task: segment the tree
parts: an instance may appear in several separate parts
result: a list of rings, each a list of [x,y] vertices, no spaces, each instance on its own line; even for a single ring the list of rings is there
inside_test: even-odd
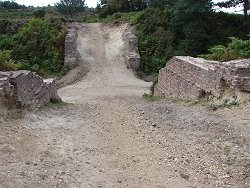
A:
[[[116,12],[124,12],[135,11],[139,11],[144,9],[147,8],[148,4],[149,4],[149,0],[101,0],[101,7],[104,9],[106,9],[107,14],[112,14]]]
[[[58,10],[63,14],[69,14],[71,16],[77,12],[82,11],[84,10],[85,6],[85,0],[60,0],[60,3],[56,3],[55,5]]]
[[[209,44],[209,35],[208,16],[211,11],[212,4],[211,0],[177,0],[173,7],[172,13],[172,17],[170,23],[170,27],[172,32],[176,34],[176,39],[175,43],[177,43],[178,47],[178,51],[177,55],[188,55],[195,56],[202,53],[206,52]]]
[[[245,17],[246,16],[248,15],[248,11],[250,8],[250,4],[249,0],[225,0],[227,1],[220,2],[215,5],[218,5],[220,7],[230,8],[231,7],[235,7],[239,5],[243,4],[244,9],[243,9]]]
[[[139,11],[144,9],[147,8],[148,4],[149,4],[149,0],[131,0],[130,3],[130,11]]]
[[[17,3],[13,1],[0,1],[0,7],[7,9],[24,9],[27,7],[24,5],[20,5]]]
[[[161,9],[163,10],[165,7],[166,6],[172,6],[176,0],[150,0],[149,4],[150,6],[151,7]]]

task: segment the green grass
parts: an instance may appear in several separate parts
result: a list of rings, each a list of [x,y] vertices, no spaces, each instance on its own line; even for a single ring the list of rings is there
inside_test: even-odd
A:
[[[62,107],[70,105],[69,104],[62,101],[63,100],[55,99],[51,99],[49,103],[45,104],[44,108],[45,107],[50,108],[61,108]]]
[[[165,99],[165,97],[161,96],[155,96],[148,94],[144,93],[142,97],[146,100],[151,101],[159,101]]]

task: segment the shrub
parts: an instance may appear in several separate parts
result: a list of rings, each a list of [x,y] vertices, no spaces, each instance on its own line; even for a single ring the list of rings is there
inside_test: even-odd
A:
[[[7,50],[3,51],[0,51],[0,71],[15,71],[21,69],[22,65],[20,63],[16,63],[15,61],[11,59],[11,51]]]
[[[245,40],[239,39],[234,37],[230,37],[231,42],[226,45],[227,46],[219,45],[215,46],[210,49],[209,50],[210,53],[205,55],[200,55],[200,57],[202,57],[206,59],[221,61],[227,61],[235,59],[246,58],[250,58],[250,33],[249,35],[249,39]]]
[[[10,34],[1,35],[0,39],[0,51],[9,50],[10,52],[11,59],[22,64],[22,68],[38,72],[41,76],[45,76],[54,75],[61,72],[63,68],[64,48],[64,42],[66,30],[63,24],[59,18],[47,19],[37,19],[33,18],[18,29],[16,33]]]
[[[40,18],[40,19],[45,17],[46,12],[45,11],[44,9],[40,9],[40,10],[33,11],[35,12],[33,14],[35,18]]]
[[[173,42],[175,37],[173,33],[169,29],[170,11],[168,7],[166,7],[165,10],[161,11],[158,9],[149,8],[137,14],[136,21],[135,20],[136,26],[137,34],[139,41],[139,48],[142,59],[141,65],[141,69],[148,74],[157,73],[159,69],[165,66],[166,62],[173,56]]]

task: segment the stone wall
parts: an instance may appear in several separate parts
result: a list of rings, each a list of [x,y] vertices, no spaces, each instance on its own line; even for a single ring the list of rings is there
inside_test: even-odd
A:
[[[218,98],[223,94],[225,86],[234,89],[245,91],[250,91],[250,60],[241,60],[226,62],[209,61],[199,58],[186,57],[182,56],[172,58],[167,64],[166,67],[160,70],[158,78],[158,82],[155,88],[155,95],[173,96],[176,97],[189,100],[197,100],[201,98],[206,94],[211,94]]]
[[[141,59],[138,48],[138,40],[136,36],[134,35],[129,27],[129,25],[126,30],[124,32],[122,37],[125,45],[125,55],[127,63],[127,66],[133,70],[138,70],[140,66]]]
[[[250,92],[250,59],[243,59],[241,60],[236,60],[227,62],[223,62],[223,65],[225,72],[223,76],[223,79],[226,81],[230,88],[234,89],[238,89],[238,90]]]
[[[78,65],[81,58],[77,49],[77,37],[78,39],[77,27],[76,23],[69,23],[67,24],[68,32],[65,39],[65,50],[64,65],[70,66],[69,67],[70,69],[74,68]]]
[[[8,108],[16,108],[21,109],[26,108],[32,110],[36,109],[48,102],[52,99],[60,100],[57,94],[57,89],[54,80],[44,80],[39,76],[32,72],[28,71],[17,71],[13,72],[0,72],[0,101],[2,105]]]

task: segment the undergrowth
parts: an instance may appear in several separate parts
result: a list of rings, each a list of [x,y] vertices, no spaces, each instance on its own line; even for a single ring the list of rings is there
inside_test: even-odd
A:
[[[59,75],[66,71],[63,63],[64,55],[64,41],[66,33],[66,29],[63,22],[59,18],[55,17],[54,18],[44,19],[33,18],[29,20],[10,21],[6,20],[0,20],[0,70],[4,71],[17,70],[24,69],[33,71],[44,77],[47,77]]]
[[[220,61],[228,61],[236,59],[249,58],[250,58],[250,32],[247,40],[243,40],[238,38],[232,37],[230,37],[231,42],[226,45],[219,45],[215,46],[210,49],[209,50],[210,53],[205,55],[200,55],[200,57],[202,57],[206,59]]]

